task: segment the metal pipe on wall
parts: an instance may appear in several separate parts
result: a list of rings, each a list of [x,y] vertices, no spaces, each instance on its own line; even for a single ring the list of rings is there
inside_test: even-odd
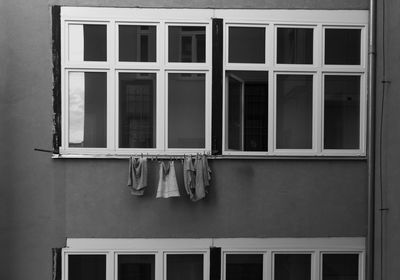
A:
[[[375,142],[375,132],[376,120],[375,116],[376,80],[376,6],[377,8],[376,0],[370,0],[369,19],[369,24],[368,71],[369,75],[368,84],[368,161],[368,217],[367,240],[366,248],[367,252],[366,280],[374,280],[374,243],[375,233],[374,235],[375,227]]]

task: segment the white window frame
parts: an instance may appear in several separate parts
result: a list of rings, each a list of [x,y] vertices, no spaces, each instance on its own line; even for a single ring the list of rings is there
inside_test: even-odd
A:
[[[322,256],[327,253],[358,254],[359,258],[359,280],[365,280],[365,261],[366,253],[364,237],[329,237],[324,238],[131,238],[67,238],[66,247],[62,249],[62,280],[68,280],[68,255],[99,254],[106,255],[106,280],[116,280],[118,276],[117,272],[118,266],[118,256],[126,254],[146,254],[155,255],[155,280],[166,280],[166,255],[171,254],[203,254],[204,280],[209,280],[210,262],[210,248],[215,247],[221,248],[221,280],[226,280],[226,254],[263,254],[263,280],[273,280],[274,254],[299,253],[311,254],[311,280],[322,280]]]
[[[62,93],[61,104],[62,102],[61,116],[62,138],[60,152],[61,156],[88,156],[129,155],[143,153],[150,155],[176,155],[200,153],[211,153],[211,80],[212,36],[211,32],[212,10],[206,9],[155,9],[121,8],[61,7],[61,63],[62,75],[61,79]],[[92,148],[88,147],[82,148],[69,147],[69,127],[68,122],[69,118],[68,89],[68,71],[75,71],[79,72],[92,71],[107,72],[107,143],[105,148]],[[168,125],[167,121],[168,107],[168,87],[167,83],[168,73],[200,73],[205,74],[205,117],[204,121],[205,135],[204,148],[176,149],[168,148]],[[119,73],[156,73],[156,148],[119,148],[119,88],[118,77]],[[107,60],[103,62],[81,61],[69,61],[69,44],[68,27],[72,24],[105,24],[107,28]],[[205,62],[199,63],[172,63],[168,61],[168,26],[204,26],[206,31],[206,53]],[[147,25],[156,26],[156,62],[135,62],[119,61],[119,25]]]
[[[223,100],[222,155],[233,156],[366,156],[367,90],[367,57],[368,11],[360,10],[278,10],[234,9],[183,9],[119,8],[79,7],[61,7],[61,127],[62,135],[60,151],[60,157],[102,157],[125,156],[142,153],[150,155],[178,155],[211,152],[212,102],[211,90],[212,86],[212,32],[211,27],[213,18],[221,18],[224,24],[223,41]],[[226,71],[268,71],[268,151],[233,151],[227,149],[227,124]],[[68,121],[68,71],[107,71],[107,148],[80,148],[68,147],[69,132]],[[156,148],[119,148],[118,98],[118,76],[119,72],[133,72],[142,73],[151,72],[157,74],[156,111]],[[276,73],[314,73],[313,102],[313,138],[312,149],[303,150],[295,149],[276,149],[276,133],[275,81]],[[171,72],[188,73],[205,73],[205,147],[197,149],[174,149],[168,148],[167,106],[168,98],[167,74]],[[323,76],[334,73],[361,74],[360,97],[360,145],[358,149],[329,150],[323,149]],[[101,62],[68,61],[69,28],[70,24],[107,24],[107,61]],[[177,63],[168,61],[168,26],[206,26],[206,61],[202,63]],[[156,62],[119,62],[118,29],[119,25],[147,25],[156,26]],[[265,27],[265,63],[244,64],[228,62],[228,27]],[[278,27],[313,28],[313,64],[305,64],[293,65],[276,63],[277,31]],[[324,65],[325,28],[361,29],[361,58],[360,65]]]
[[[223,138],[222,145],[223,155],[238,156],[366,156],[366,132],[367,114],[366,110],[367,96],[367,49],[368,15],[367,11],[357,11],[299,10],[295,11],[291,10],[219,10],[216,16],[224,19],[224,28],[223,89]],[[228,104],[227,99],[227,83],[226,72],[235,70],[240,71],[268,71],[269,76],[268,85],[268,151],[238,151],[228,150],[227,123]],[[276,144],[276,74],[313,74],[313,132],[311,149],[277,149]],[[360,75],[360,92],[359,149],[342,149],[328,150],[323,148],[323,126],[324,90],[323,85],[324,75],[339,73]],[[228,58],[228,30],[229,26],[241,26],[248,27],[266,26],[266,59],[265,64],[245,64],[229,63]],[[360,65],[324,65],[325,28],[357,29],[361,30]],[[313,28],[313,64],[277,64],[277,31],[278,27],[299,28]]]

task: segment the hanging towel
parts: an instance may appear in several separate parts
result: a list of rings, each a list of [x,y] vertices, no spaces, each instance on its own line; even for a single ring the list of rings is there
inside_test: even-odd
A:
[[[142,196],[147,185],[147,158],[138,158],[130,157],[129,162],[129,169],[128,186],[130,187],[132,196],[133,195]]]
[[[204,155],[199,155],[196,157],[195,164],[195,192],[192,201],[197,201],[202,199],[206,196],[207,192],[207,188],[210,184],[211,178],[211,170],[209,167],[207,157]]]
[[[167,163],[161,162],[160,161],[159,175],[159,179],[156,198],[160,198],[179,197],[180,195],[177,182],[175,170],[174,163],[173,161],[168,161]]]
[[[185,189],[191,200],[192,199],[193,199],[195,191],[196,182],[195,175],[195,170],[191,156],[184,156],[183,165],[183,173]]]

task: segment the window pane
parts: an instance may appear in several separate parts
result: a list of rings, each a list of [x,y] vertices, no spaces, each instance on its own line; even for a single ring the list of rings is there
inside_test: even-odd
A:
[[[205,58],[206,40],[205,41],[206,30],[204,26],[169,26],[169,35],[168,39],[169,43],[168,47],[169,51],[169,62],[205,62]]]
[[[227,96],[228,104],[228,149],[242,151],[267,151],[268,135],[268,72],[264,71],[228,71],[226,75],[228,82],[228,92]]]
[[[203,254],[168,254],[167,257],[167,280],[203,280]]]
[[[358,254],[323,254],[323,276],[322,280],[358,280],[358,274],[359,258]]]
[[[155,255],[118,255],[118,280],[155,280]]]
[[[168,148],[205,148],[205,74],[170,74],[168,76]]]
[[[226,280],[263,280],[263,254],[227,254],[226,257]]]
[[[74,61],[107,61],[107,25],[78,24],[74,24],[69,26],[69,60]]]
[[[361,29],[325,29],[325,64],[331,64],[338,65],[336,64],[347,65],[360,65]]]
[[[359,149],[360,119],[360,76],[341,76],[327,75],[325,78],[325,91],[324,124],[324,149]]]
[[[229,59],[228,59],[230,63],[265,63],[265,27],[229,27]]]
[[[313,29],[309,28],[277,28],[277,63],[288,64],[313,64]]]
[[[156,26],[147,26],[125,25],[119,25],[119,61],[147,62],[156,62]]]
[[[277,122],[276,126],[277,132],[277,143],[276,145],[278,149],[312,149],[312,122],[313,100],[313,75],[277,75]]]
[[[68,255],[68,280],[106,280],[106,255]]]
[[[274,280],[311,280],[311,254],[275,254],[274,259]]]
[[[156,148],[156,73],[119,73],[119,147],[124,148]]]
[[[103,72],[69,72],[69,147],[106,147],[106,134],[107,128],[106,124],[107,100],[107,73]]]

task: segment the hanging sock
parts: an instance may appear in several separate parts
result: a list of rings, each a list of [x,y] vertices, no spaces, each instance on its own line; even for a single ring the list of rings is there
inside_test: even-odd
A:
[[[132,196],[133,195],[141,196],[144,194],[144,190],[147,186],[147,158],[138,158],[130,157],[129,162],[129,169],[128,186],[130,187]]]
[[[193,164],[192,157],[190,156],[184,156],[183,165],[183,173],[185,189],[191,200],[193,200],[194,196],[196,183],[195,168]]]
[[[173,161],[168,161],[167,163],[163,162],[160,162],[159,175],[159,179],[156,198],[160,198],[179,197],[180,195],[177,182],[175,170],[174,163]]]

